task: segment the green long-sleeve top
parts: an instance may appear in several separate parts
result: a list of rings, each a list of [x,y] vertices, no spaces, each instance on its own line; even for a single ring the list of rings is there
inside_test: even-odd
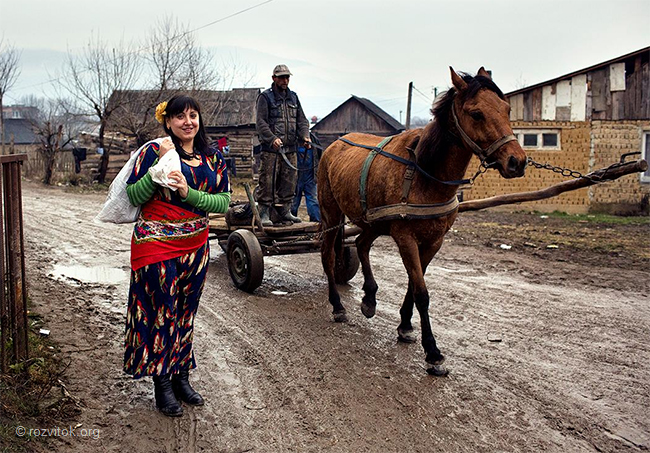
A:
[[[221,213],[226,212],[229,206],[231,198],[230,192],[223,192],[214,194],[210,194],[190,187],[186,198],[180,197],[181,201],[204,211],[215,213]],[[131,203],[135,206],[142,205],[152,197],[158,186],[153,181],[151,175],[148,173],[135,183],[127,185],[127,194]]]

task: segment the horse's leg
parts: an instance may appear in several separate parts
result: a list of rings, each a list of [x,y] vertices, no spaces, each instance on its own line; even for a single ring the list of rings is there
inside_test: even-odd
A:
[[[409,276],[410,285],[412,289],[414,303],[420,315],[422,334],[422,345],[426,354],[426,361],[431,364],[438,365],[444,361],[444,357],[437,347],[432,331],[428,312],[429,304],[429,296],[424,279],[423,268],[417,243],[412,237],[395,235],[394,238],[397,244],[405,267]]]
[[[410,277],[409,279],[408,288],[402,305],[400,309],[400,313],[401,321],[397,329],[398,333],[398,340],[407,343],[414,343],[417,339],[411,323],[415,300],[413,296],[413,287]],[[419,252],[423,276],[426,272],[426,269],[428,265],[440,248],[442,244],[442,239],[434,245],[423,250],[421,248]]]
[[[342,227],[327,231],[329,229],[342,223],[344,217],[329,188],[325,180],[325,184],[321,183],[319,189],[319,196],[321,208],[321,225],[322,231],[326,231],[323,235],[321,247],[321,256],[323,268],[328,280],[328,287],[329,301],[333,308],[333,317],[336,322],[347,322],[347,317],[345,309],[341,302],[335,279],[335,271],[336,253],[335,248],[338,241],[342,240],[341,235],[343,234]]]
[[[371,230],[363,230],[355,240],[364,278],[364,282],[363,286],[364,294],[361,305],[361,311],[367,318],[371,318],[375,315],[376,309],[376,294],[378,287],[373,275],[369,259],[369,253],[373,242],[377,239],[378,235]]]
[[[414,343],[417,338],[414,333],[411,321],[413,313],[414,304],[413,291],[413,286],[409,277],[408,288],[403,303],[400,309],[400,313],[401,321],[397,329],[398,333],[398,340],[407,343]]]

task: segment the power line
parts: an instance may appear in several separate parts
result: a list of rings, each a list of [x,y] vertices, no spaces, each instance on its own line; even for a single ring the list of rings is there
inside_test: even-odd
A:
[[[213,25],[246,12],[274,1],[275,0],[268,0],[248,8],[242,10],[225,17],[209,23],[190,31],[189,31],[184,34],[188,34]]]
[[[244,9],[227,16],[214,21],[199,27],[192,30],[187,31],[176,36],[173,36],[170,40],[175,40],[201,29],[211,26],[224,21],[228,19],[244,13],[251,10],[259,7],[276,0],[267,0],[263,2]],[[25,89],[45,85],[50,83],[55,82],[61,78],[57,77],[46,81],[24,87],[22,88]],[[137,49],[130,53],[137,53],[145,50],[149,46],[145,46]]]
[[[432,99],[420,91],[417,87],[413,86],[413,89],[419,93],[421,95],[427,100],[430,102],[432,102]]]

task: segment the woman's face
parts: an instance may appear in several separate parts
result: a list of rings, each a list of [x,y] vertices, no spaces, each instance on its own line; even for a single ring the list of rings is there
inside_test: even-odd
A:
[[[182,112],[170,117],[166,119],[166,125],[181,142],[185,144],[192,142],[199,130],[199,113],[195,110],[189,107]]]

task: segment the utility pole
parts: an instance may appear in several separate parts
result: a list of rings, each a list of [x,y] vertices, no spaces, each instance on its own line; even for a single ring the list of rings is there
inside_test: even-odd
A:
[[[409,82],[407,102],[406,117],[405,128],[406,130],[410,129],[411,113],[411,106],[412,96],[413,86],[413,82]]]

